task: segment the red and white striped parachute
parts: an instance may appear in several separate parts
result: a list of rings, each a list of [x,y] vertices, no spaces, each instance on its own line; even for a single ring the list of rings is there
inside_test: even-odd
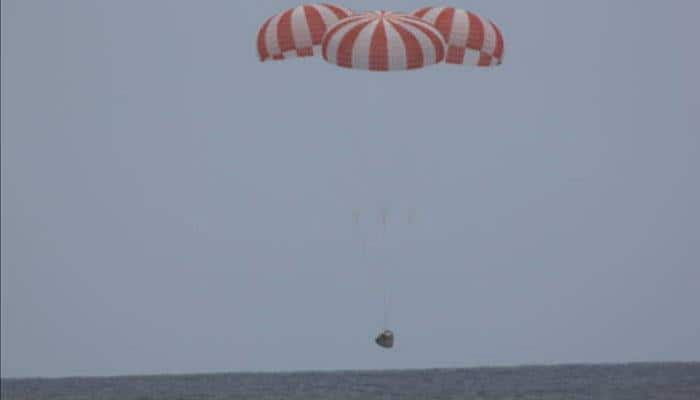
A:
[[[403,70],[414,69],[441,62],[445,56],[445,46],[441,33],[432,25],[416,17],[404,14],[380,11],[357,14],[340,21],[330,28],[323,39],[322,48],[323,57],[326,61],[343,67],[376,71]]]
[[[503,62],[504,50],[504,40],[500,29],[492,22],[474,13],[451,7],[426,7],[415,11],[411,14],[434,25],[442,34],[447,44],[447,50],[446,63],[480,66],[488,66],[499,65]]]
[[[257,39],[257,49],[261,61],[271,60],[280,60],[292,57],[306,57],[314,55],[314,49],[319,47],[328,28],[343,19],[354,13],[346,8],[329,4],[306,4],[285,11],[268,19],[263,25],[259,31]]]

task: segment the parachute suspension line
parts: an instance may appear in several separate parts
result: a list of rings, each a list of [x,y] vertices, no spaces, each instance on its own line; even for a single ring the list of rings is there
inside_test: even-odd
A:
[[[380,214],[381,222],[383,226],[384,232],[387,232],[388,216],[389,213],[388,208],[385,207],[381,209]]]
[[[364,231],[360,226],[361,210],[356,207],[353,211],[353,218],[354,234],[355,238],[359,238],[361,245],[362,251],[362,255],[365,259],[367,256],[367,235]]]
[[[388,264],[385,268],[384,297],[384,321],[385,329],[390,329],[391,319],[391,296],[389,276],[389,271]]]
[[[384,313],[383,328],[385,329],[389,329],[389,314],[388,299],[388,295],[385,287],[384,300]]]
[[[363,235],[362,236],[362,253],[364,258],[367,259],[368,253],[368,242],[367,235],[365,234]]]
[[[379,219],[378,221],[381,225],[381,233],[377,239],[374,247],[378,252],[370,257],[369,250],[369,233],[363,227],[361,210],[356,208],[352,211],[353,221],[353,230],[355,238],[361,240],[362,252],[362,262],[367,263],[366,265],[375,267],[375,274],[381,286],[383,301],[381,327],[382,331],[386,330],[390,330],[391,318],[391,295],[389,287],[390,281],[390,265],[392,261],[390,255],[388,239],[388,227],[390,220],[389,207],[383,207],[379,209]]]
[[[360,241],[361,251],[361,255],[360,262],[365,266],[371,268],[376,264],[373,261],[375,257],[370,258],[369,251],[369,238],[370,236],[366,226],[362,222],[362,210],[358,208],[354,208],[352,212],[353,222],[353,235],[354,245],[358,239]],[[384,273],[382,273],[381,281],[385,291],[385,298],[386,296],[386,287]],[[387,315],[386,314],[386,308],[385,306],[384,317],[384,326],[386,326]]]
[[[387,235],[389,219],[389,209],[383,206],[380,210],[380,217],[383,228],[384,250],[385,252],[381,267],[382,271],[383,301],[383,329],[389,330],[390,318],[390,295],[389,291],[390,273],[389,269],[390,257],[388,257]]]

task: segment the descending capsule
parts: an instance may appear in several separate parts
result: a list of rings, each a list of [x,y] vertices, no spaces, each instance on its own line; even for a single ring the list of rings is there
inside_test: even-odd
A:
[[[394,343],[394,333],[390,330],[386,330],[382,332],[376,337],[375,342],[381,347],[389,349],[393,347]]]

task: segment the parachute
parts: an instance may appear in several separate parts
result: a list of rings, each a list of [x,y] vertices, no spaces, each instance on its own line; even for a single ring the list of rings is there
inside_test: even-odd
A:
[[[306,4],[285,11],[268,19],[259,30],[257,38],[257,48],[260,60],[263,62],[267,60],[281,60],[289,58],[314,56],[315,50],[320,46],[323,36],[328,28],[343,19],[354,13],[346,8],[329,4]]]
[[[500,29],[492,22],[472,12],[450,7],[426,7],[415,11],[411,14],[433,25],[440,31],[447,43],[447,50],[446,63],[479,66],[493,66],[501,64],[504,56],[504,40]]]
[[[505,41],[501,31],[497,25],[475,13],[452,7],[423,7],[409,14],[389,11],[372,11],[357,13],[339,6],[328,4],[305,4],[282,12],[267,19],[259,30],[257,37],[257,51],[261,62],[294,58],[320,56],[329,64],[343,68],[370,71],[400,71],[420,69],[445,62],[449,64],[486,67],[502,64],[505,51]],[[381,332],[375,339],[377,345],[390,350],[394,345],[394,333],[388,329],[390,304],[388,263],[385,258],[377,270],[385,271],[374,276],[383,276],[384,298],[384,320]],[[353,209],[353,236],[362,241],[363,262],[367,262],[374,254],[374,243],[369,243],[371,238],[362,227],[364,219],[360,209]],[[379,220],[386,236],[390,220],[388,207],[381,207]],[[405,219],[407,225],[415,225],[417,213],[412,208]]]
[[[342,67],[378,71],[404,70],[420,68],[443,61],[445,54],[445,46],[440,32],[431,24],[409,15],[382,11],[375,11],[352,16],[337,23],[330,28],[323,39],[322,52],[324,60]]]
[[[374,71],[412,70],[443,62],[460,65],[484,67],[502,65],[505,49],[505,41],[500,28],[489,20],[475,13],[452,7],[423,7],[409,14],[386,11],[375,11],[356,13],[344,7],[325,4],[306,4],[285,11],[267,19],[258,32],[257,41],[258,54],[261,61],[315,56],[320,53],[327,62],[346,68]]]

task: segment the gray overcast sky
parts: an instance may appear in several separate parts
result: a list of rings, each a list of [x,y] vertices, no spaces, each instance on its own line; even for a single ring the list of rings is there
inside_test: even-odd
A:
[[[317,59],[260,64],[255,51],[256,32],[267,16],[296,5],[296,1],[73,0],[69,1],[3,0],[2,9],[2,375],[8,377],[269,370],[437,367],[506,364],[674,360],[700,360],[700,184],[699,24],[700,2],[678,1],[456,1],[452,4],[486,15],[502,27],[507,39],[506,63],[499,69],[475,70],[443,65],[406,73],[372,73],[339,69]],[[391,324],[398,336],[395,352],[380,351],[371,341],[382,323],[382,295],[385,284],[391,296]],[[420,1],[344,1],[346,7],[411,10],[426,4]],[[380,205],[389,205],[392,218],[384,235],[375,216]],[[365,210],[359,227],[353,232],[352,208]],[[363,256],[360,237],[368,237],[368,253]],[[405,220],[412,208],[417,220],[410,226]]]

